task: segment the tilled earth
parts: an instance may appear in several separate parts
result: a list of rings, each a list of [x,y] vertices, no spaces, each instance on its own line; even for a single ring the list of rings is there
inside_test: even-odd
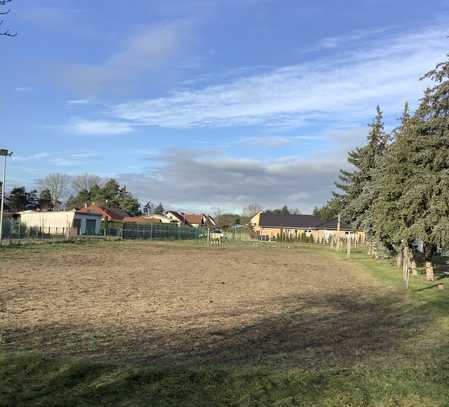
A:
[[[81,356],[99,360],[152,363],[164,366],[212,363],[292,365],[306,368],[355,362],[389,352],[406,340],[412,340],[416,335],[416,318],[404,314],[402,297],[388,289],[344,259],[325,249],[273,247],[269,244],[237,246],[203,247],[193,244],[127,242],[45,245],[0,251],[0,349],[41,351],[50,356]]]

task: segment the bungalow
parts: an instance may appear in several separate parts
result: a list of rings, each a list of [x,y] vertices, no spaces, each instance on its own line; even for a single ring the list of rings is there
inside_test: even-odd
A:
[[[201,227],[215,227],[216,225],[215,221],[210,215],[202,214],[187,214],[182,212],[176,211],[168,211],[164,214],[166,218],[170,219],[171,223],[173,223],[189,225],[196,228]]]
[[[85,206],[77,211],[80,213],[101,215],[103,221],[115,222],[113,221],[123,222],[125,218],[129,217],[129,214],[125,210],[118,208],[107,208],[99,206],[94,203]]]
[[[85,213],[74,210],[69,211],[24,211],[18,213],[18,217],[21,223],[26,227],[45,234],[52,235],[64,235],[68,236],[81,235],[95,235],[99,233],[101,225],[101,215],[93,213]]]
[[[204,214],[184,214],[184,217],[186,221],[186,223],[196,228],[203,227],[215,227],[216,225],[215,221],[211,216]]]
[[[163,223],[160,218],[161,217],[155,216],[130,216],[123,218],[123,222],[126,223],[149,224],[158,224]]]
[[[258,212],[250,221],[250,225],[254,232],[263,240],[272,240],[280,238],[290,238],[295,239],[301,236],[313,237],[316,240],[324,239],[328,240],[334,237],[346,237],[350,236],[352,240],[359,240],[364,239],[364,233],[353,229],[350,225],[335,219],[324,221],[317,216],[311,215],[281,215]]]

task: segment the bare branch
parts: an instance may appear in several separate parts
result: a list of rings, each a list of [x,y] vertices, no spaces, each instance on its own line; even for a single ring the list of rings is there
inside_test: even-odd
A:
[[[13,33],[8,29],[5,31],[0,31],[0,36],[12,37],[16,37],[17,35],[17,33]],[[4,6],[8,3],[12,1],[13,0],[0,0],[0,7]],[[0,15],[4,15],[9,14],[11,10],[9,9],[5,11],[1,11],[0,9]],[[4,22],[4,20],[0,20],[0,27]]]

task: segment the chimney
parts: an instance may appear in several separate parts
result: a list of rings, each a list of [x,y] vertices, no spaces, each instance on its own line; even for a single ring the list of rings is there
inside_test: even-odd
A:
[[[341,215],[339,212],[337,220],[337,231],[340,231],[341,227]]]

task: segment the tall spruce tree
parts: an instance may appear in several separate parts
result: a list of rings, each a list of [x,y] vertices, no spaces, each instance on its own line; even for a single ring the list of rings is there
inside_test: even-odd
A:
[[[411,118],[407,108],[404,113],[401,126],[396,133],[393,145],[387,150],[377,184],[378,195],[374,204],[374,228],[377,235],[386,236],[398,247],[408,250],[415,241],[423,242],[427,280],[434,280],[432,258],[438,247],[449,248],[449,61],[440,64],[423,78],[434,80],[435,85],[431,88],[427,89],[415,114]]]
[[[413,239],[409,235],[407,231],[410,225],[401,202],[404,191],[404,187],[410,180],[414,172],[413,166],[410,159],[413,153],[413,145],[410,141],[413,136],[412,127],[413,123],[410,116],[408,103],[406,102],[401,120],[401,124],[393,133],[393,143],[386,147],[383,157],[376,169],[373,181],[373,188],[375,192],[375,197],[370,210],[374,235],[380,241],[394,253],[398,255],[398,265],[402,266],[405,254],[407,264],[416,272],[416,265],[413,254]]]
[[[348,221],[354,224],[355,227],[364,229],[370,237],[374,235],[373,224],[373,215],[371,210],[371,206],[375,198],[376,191],[375,184],[376,172],[382,160],[384,152],[388,145],[390,136],[385,132],[383,120],[383,114],[379,106],[377,107],[375,120],[371,123],[366,145],[349,152],[348,157],[348,161],[355,169],[351,171],[341,170],[339,177],[341,182],[336,183],[337,188],[341,190],[341,193],[334,193],[334,197],[342,209],[342,215]]]
[[[423,242],[426,265],[427,280],[434,280],[432,257],[438,247],[449,248],[449,60],[437,65],[435,69],[426,74],[424,78],[432,80],[435,85],[427,90],[414,117],[409,140],[413,153],[410,158],[412,162],[413,172],[405,187],[400,203],[409,226],[406,230],[406,238],[418,239]]]

